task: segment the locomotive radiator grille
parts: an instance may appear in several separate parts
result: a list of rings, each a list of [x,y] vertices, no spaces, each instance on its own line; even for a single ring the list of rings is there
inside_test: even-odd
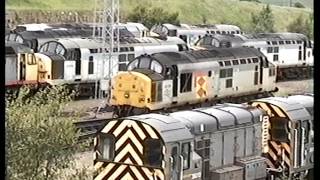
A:
[[[291,155],[290,144],[291,139],[290,134],[286,134],[288,135],[289,142],[284,142],[274,141],[269,137],[271,137],[271,133],[272,127],[270,124],[268,127],[268,141],[267,146],[268,146],[266,153],[265,151],[265,155],[268,159],[267,163],[269,168],[279,168],[289,170],[291,166],[291,162],[290,155]],[[267,103],[261,102],[253,102],[252,105],[264,110],[265,110],[270,117],[276,117],[287,118],[286,114],[278,107]]]
[[[95,154],[94,155],[94,169],[95,173],[94,178],[95,180],[106,179],[147,179],[155,179],[164,180],[164,161],[162,161],[161,167],[157,168],[144,165],[144,140],[149,138],[154,139],[160,139],[159,134],[152,128],[148,125],[143,123],[131,120],[119,120],[117,121],[110,121],[104,128],[101,132],[107,134],[111,134],[115,136],[115,149],[114,156],[113,160],[107,161],[99,160],[98,158],[101,154],[99,150],[99,146],[97,138],[95,138],[94,143]],[[163,158],[165,151],[164,146],[162,146],[161,152]]]

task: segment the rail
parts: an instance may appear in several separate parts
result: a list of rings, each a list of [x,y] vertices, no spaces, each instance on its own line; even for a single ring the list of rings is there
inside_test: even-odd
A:
[[[105,118],[101,119],[88,119],[74,122],[73,124],[77,127],[76,128],[80,130],[80,136],[78,137],[79,141],[82,141],[95,136],[97,132],[105,126],[108,121],[113,120],[112,118],[108,119]]]

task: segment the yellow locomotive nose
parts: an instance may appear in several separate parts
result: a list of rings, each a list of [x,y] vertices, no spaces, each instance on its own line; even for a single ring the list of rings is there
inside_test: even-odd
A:
[[[151,79],[145,75],[141,73],[137,72],[119,72],[112,80],[112,88],[111,93],[112,97],[110,101],[111,105],[115,106],[128,105],[141,108],[147,107],[146,102],[147,104],[146,100],[149,99],[150,101],[151,91]]]

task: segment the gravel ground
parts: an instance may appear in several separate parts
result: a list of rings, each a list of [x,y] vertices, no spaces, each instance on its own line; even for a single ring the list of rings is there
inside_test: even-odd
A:
[[[284,96],[291,94],[308,93],[313,93],[314,91],[313,87],[314,89],[313,83],[314,85],[313,79],[309,79],[309,80],[289,81],[277,83],[277,87],[279,88],[279,91],[274,94],[277,96],[281,96],[286,95]]]
[[[285,96],[283,95],[302,93],[309,92],[313,93],[313,79],[308,80],[290,81],[277,83],[277,88],[278,86],[279,90],[275,95],[278,96]],[[92,150],[87,152],[81,153],[75,155],[76,157],[77,167],[82,168],[82,167],[86,167],[92,170],[93,166],[93,154]],[[86,109],[95,107],[102,101],[100,100],[86,100],[82,101],[77,101],[73,102],[70,104],[70,108],[79,108]]]

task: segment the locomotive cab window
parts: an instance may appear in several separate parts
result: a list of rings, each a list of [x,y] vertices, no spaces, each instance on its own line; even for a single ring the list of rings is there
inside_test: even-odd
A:
[[[161,167],[162,163],[163,156],[162,151],[162,142],[158,139],[146,139],[144,145],[144,160],[147,165],[155,167]]]
[[[154,60],[151,62],[151,66],[150,69],[158,73],[161,73],[162,71],[162,65],[158,62]]]
[[[102,134],[98,135],[98,144],[99,142],[98,149],[99,152],[98,157],[99,159],[107,161],[112,161],[114,157],[115,149],[115,137],[109,134]]]
[[[128,70],[130,71],[138,67],[138,63],[139,61],[140,60],[136,59],[132,61],[131,61],[128,66],[127,69]]]
[[[192,88],[192,73],[184,73],[180,75],[180,93],[186,92],[190,92]]]
[[[144,57],[140,59],[139,64],[139,68],[144,69],[148,69],[150,65],[150,59],[148,58],[144,58]]]
[[[34,55],[32,54],[28,54],[27,58],[28,57],[27,63],[29,64],[27,65],[36,65],[36,60]]]
[[[288,120],[286,118],[276,117],[272,117],[270,118],[271,128],[271,139],[275,141],[286,142],[288,142],[288,137],[289,131],[287,125]]]

